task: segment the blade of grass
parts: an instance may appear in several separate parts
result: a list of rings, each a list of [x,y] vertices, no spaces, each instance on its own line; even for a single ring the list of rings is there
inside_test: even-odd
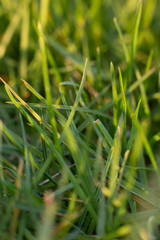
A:
[[[138,80],[137,80],[132,84],[131,84],[125,92],[126,96],[127,96],[133,92],[140,84],[146,80],[155,73],[158,69],[159,68],[155,69],[157,68],[153,68],[151,69],[146,73]],[[112,100],[108,103],[103,105],[99,110],[101,111],[105,111],[113,106],[113,100]],[[120,100],[122,96],[120,95],[122,94],[118,95],[118,101]]]
[[[132,120],[132,125],[130,137],[127,145],[127,149],[131,150],[131,148],[135,139],[137,131],[135,124],[135,121],[138,117],[139,110],[141,102],[141,98],[138,103],[137,107]]]
[[[20,150],[20,152],[24,153],[23,140],[22,138],[21,138],[6,127],[4,123],[3,124],[3,132],[11,142],[15,147],[16,145],[16,148]],[[29,148],[39,157],[41,158],[42,156],[41,152],[35,147],[29,144]]]
[[[83,58],[79,57],[76,57],[72,54],[64,47],[59,43],[52,38],[48,36],[46,36],[46,41],[48,45],[55,49],[65,57],[66,57],[72,60],[74,64],[75,63],[82,71],[83,62]]]
[[[47,22],[48,13],[49,9],[49,4],[50,0],[41,0],[40,5],[40,18],[39,18],[42,25],[42,28],[45,29]]]
[[[21,185],[21,178],[23,171],[23,161],[24,160],[20,159],[17,171],[17,176],[15,184],[17,189],[16,189],[14,202],[15,201],[17,200],[19,196],[19,192]],[[18,221],[19,209],[17,208],[13,208],[12,218],[11,225],[11,231],[10,235],[13,240],[15,237],[18,226]]]
[[[107,214],[107,226],[109,226],[110,225],[113,218],[113,200],[115,196],[116,192],[116,188],[118,180],[119,167],[121,151],[121,141],[123,130],[123,115],[121,115],[114,138],[114,144],[112,150],[111,159],[110,174],[109,172],[110,177],[109,186],[110,194],[107,201],[108,205]]]
[[[72,121],[75,114],[76,108],[78,106],[81,96],[84,86],[85,81],[86,79],[87,73],[88,59],[86,59],[85,63],[84,70],[81,83],[76,97],[74,104],[69,116],[65,125],[64,128],[63,132],[62,132],[60,140],[62,141],[64,137],[64,133],[65,129],[67,129],[70,125]]]
[[[132,75],[133,65],[134,58],[136,51],[137,42],[138,38],[138,34],[140,22],[142,11],[142,1],[140,0],[138,4],[137,12],[136,13],[135,22],[133,28],[131,43],[130,58],[129,66],[128,75],[128,82],[131,81],[129,80]]]
[[[111,61],[110,66],[111,77],[112,87],[113,103],[113,123],[115,127],[117,126],[118,122],[118,103],[117,90],[116,86],[115,73],[113,64]]]
[[[2,156],[1,158],[2,154],[2,139],[3,125],[2,121],[0,119],[0,179],[2,183],[4,182],[3,166],[2,158]],[[0,192],[2,195],[6,192],[6,190],[3,184],[2,184],[2,189],[0,189]],[[4,190],[4,193],[3,192]]]
[[[148,59],[146,65],[145,72],[148,72],[151,67],[153,57],[154,53],[153,49],[151,49]]]
[[[19,95],[4,81],[1,77],[0,79],[4,84],[12,93],[22,105],[26,107],[26,108],[37,120],[38,121],[41,123],[51,132],[51,126],[38,115],[22,98],[19,97]]]
[[[150,111],[148,102],[146,93],[145,88],[142,82],[140,85],[140,89],[141,93],[142,101],[145,113],[147,114],[145,115],[150,115]],[[139,72],[137,68],[135,72],[136,74],[136,76],[138,80],[141,78],[140,72]]]
[[[98,86],[98,90],[101,90],[102,89],[102,85],[101,72],[101,62],[100,51],[100,47],[97,47],[96,51],[97,49],[97,60],[96,58],[97,62],[96,60],[97,64],[97,81],[96,85]]]
[[[61,153],[61,149],[58,137],[57,131],[56,122],[53,109],[52,108],[52,98],[50,90],[51,90],[49,78],[48,68],[47,59],[46,53],[45,40],[41,24],[38,21],[38,28],[39,38],[40,50],[41,48],[42,61],[43,75],[44,85],[46,98],[46,102],[48,106],[49,115],[52,128],[53,140],[54,138],[55,145],[59,152]]]
[[[119,79],[121,91],[122,99],[122,103],[123,119],[123,133],[122,148],[122,156],[125,150],[126,138],[126,134],[127,118],[127,114],[126,99],[124,89],[122,76],[121,72],[120,67],[118,68],[119,72]]]
[[[122,46],[124,51],[125,58],[127,63],[129,62],[129,52],[126,45],[124,38],[119,25],[117,20],[114,16],[113,22],[114,21],[115,26],[119,35],[119,37],[121,41]]]
[[[157,165],[156,160],[150,145],[148,140],[143,131],[143,129],[141,125],[138,120],[137,118],[135,121],[135,123],[136,127],[139,132],[140,136],[142,140],[147,153],[149,157],[155,171],[156,172],[159,186],[160,186],[160,175],[159,170]]]
[[[38,230],[37,237],[40,240],[45,240],[43,239],[49,240],[53,239],[53,236],[51,234],[53,230],[54,227],[55,217],[57,206],[54,196],[54,195],[48,192],[46,192],[44,196],[44,201],[45,207],[44,212],[42,216],[43,225],[40,221],[40,223],[37,230]]]
[[[62,82],[61,73],[60,75],[59,69],[58,69],[55,61],[49,48],[47,47],[46,46],[47,58],[48,56],[48,61],[52,67],[52,70],[55,77],[55,81],[57,86]]]
[[[20,116],[20,121],[22,132],[23,139],[24,145],[24,150],[25,164],[26,180],[26,185],[28,189],[30,188],[31,180],[30,166],[29,155],[28,144],[27,142],[25,129],[23,119],[21,113]]]
[[[27,61],[27,52],[29,45],[29,39],[30,21],[30,16],[29,5],[29,1],[27,1],[23,4],[22,15],[22,23],[21,28],[20,45],[21,56],[20,61],[20,75],[21,77],[26,78],[27,76],[27,70],[28,66]]]

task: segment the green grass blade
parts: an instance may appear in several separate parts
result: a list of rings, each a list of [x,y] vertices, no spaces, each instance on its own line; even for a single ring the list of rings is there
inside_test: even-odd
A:
[[[113,19],[113,20],[116,28],[119,35],[119,37],[121,41],[122,46],[124,51],[125,58],[127,63],[129,62],[129,52],[126,45],[123,35],[121,31],[120,27],[116,18]]]
[[[77,57],[76,57],[72,54],[63,46],[52,38],[48,36],[46,38],[46,43],[47,41],[48,45],[55,49],[65,57],[69,58],[70,59],[71,59],[74,64],[78,65],[78,66],[82,71],[83,63],[83,58]]]
[[[21,125],[22,133],[24,144],[24,151],[25,163],[26,179],[26,183],[28,190],[29,188],[31,183],[31,179],[30,166],[29,155],[28,144],[27,142],[25,129],[24,124],[21,113],[20,116],[20,121]]]
[[[133,29],[132,35],[131,46],[130,56],[129,71],[129,78],[132,73],[133,64],[134,58],[136,51],[137,42],[138,38],[138,34],[140,22],[142,11],[142,1],[140,0],[139,2],[137,11],[135,19],[135,23]]]
[[[158,167],[156,162],[155,157],[152,150],[148,140],[147,139],[143,131],[143,129],[141,125],[137,119],[135,120],[135,124],[137,128],[137,129],[139,132],[145,148],[148,155],[155,171],[157,175],[158,181],[159,186],[160,184],[160,175]]]
[[[141,93],[142,101],[144,108],[144,112],[145,110],[146,115],[150,115],[150,111],[148,102],[146,93],[145,88],[142,82],[140,85],[140,89]],[[139,72],[137,68],[135,72],[136,74],[136,76],[138,80],[141,78],[140,72]]]
[[[42,25],[42,28],[45,28],[47,23],[48,14],[49,10],[49,6],[50,0],[41,0],[40,5],[40,18],[39,18]]]
[[[117,90],[115,76],[114,67],[112,61],[110,65],[111,78],[112,86],[113,102],[113,123],[115,127],[117,126],[118,122],[118,101]]]
[[[152,62],[154,53],[153,49],[151,49],[148,59],[146,65],[145,72],[148,72],[151,67]]]
[[[131,148],[135,139],[137,131],[135,124],[135,122],[138,117],[139,110],[141,102],[141,98],[138,103],[137,107],[132,120],[132,126],[129,141],[128,139],[127,149],[130,150],[131,150]]]
[[[74,117],[76,111],[76,107],[78,106],[81,96],[84,86],[85,81],[86,79],[87,73],[88,59],[86,59],[85,63],[84,70],[81,83],[76,97],[73,107],[68,118],[66,123],[64,127],[64,131],[62,133],[61,137],[61,141],[62,141],[64,137],[64,133],[65,129],[67,129],[70,125]]]
[[[47,102],[50,119],[51,124],[52,128],[53,138],[55,142],[56,147],[61,154],[61,149],[58,137],[57,131],[56,122],[53,109],[52,108],[52,103],[51,88],[50,83],[48,70],[47,57],[46,53],[45,40],[42,29],[40,22],[38,24],[39,38],[40,50],[41,48],[42,61],[43,75],[44,85],[46,98],[46,102]]]
[[[121,92],[122,99],[122,103],[123,119],[123,133],[122,148],[122,152],[123,154],[125,150],[126,138],[126,134],[127,118],[127,113],[126,100],[125,93],[124,89],[122,76],[120,68],[118,68],[119,72],[119,77]]]
[[[107,130],[99,119],[94,122],[95,124],[98,128],[102,134],[102,137],[103,135],[105,139],[110,147],[111,149],[112,147],[114,142],[112,138]]]
[[[28,66],[27,60],[28,62],[28,56],[29,40],[30,22],[30,15],[29,6],[29,2],[27,1],[24,5],[22,11],[23,12],[22,17],[21,35],[20,44],[21,57],[20,62],[20,76],[24,78],[28,77],[27,76],[27,70]]]
[[[44,197],[45,205],[44,214],[43,212],[42,219],[43,219],[42,221],[43,223],[40,222],[38,228],[37,238],[40,240],[45,240],[43,239],[50,240],[54,238],[51,235],[51,234],[53,230],[54,225],[55,217],[57,206],[56,202],[55,201],[54,195],[50,193],[46,193]]]
[[[126,89],[125,93],[127,96],[131,94],[132,92],[136,90],[137,87],[139,87],[139,85],[145,81],[155,73],[158,69],[159,68],[153,68],[151,69],[146,73],[138,80],[137,80],[129,86],[127,90]],[[113,106],[113,100],[112,100],[108,103],[103,105],[99,110],[101,111],[105,111]],[[120,95],[122,94],[118,95],[118,101],[120,100],[122,96]]]
[[[137,42],[138,38],[138,34],[140,22],[142,11],[142,0],[140,0],[138,4],[138,7],[136,15],[135,22],[132,35],[131,50],[131,58],[133,59],[134,56],[136,51]]]
[[[100,51],[100,47],[97,47],[96,51],[97,49],[97,60],[96,58],[97,62],[97,81],[96,85],[98,86],[98,90],[101,90],[102,88],[102,84],[101,73],[100,68],[101,70],[101,62]]]

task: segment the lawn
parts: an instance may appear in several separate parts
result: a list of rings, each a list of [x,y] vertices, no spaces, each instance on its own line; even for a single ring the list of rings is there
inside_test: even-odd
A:
[[[60,1],[40,0],[0,0],[0,142],[0,239],[5,240],[61,240],[107,240],[111,239],[142,240],[151,240],[160,239],[160,201],[160,87],[160,18],[159,14],[160,4],[159,0],[145,0],[141,1],[123,0],[87,0]]]

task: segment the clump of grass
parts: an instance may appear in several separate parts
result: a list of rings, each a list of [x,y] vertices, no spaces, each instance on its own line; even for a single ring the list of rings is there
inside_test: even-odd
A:
[[[74,8],[76,21],[79,25],[79,31],[74,37],[76,49],[82,40],[81,55],[76,54],[71,41],[68,50],[65,46],[65,38],[62,42],[56,40],[49,34],[51,22],[47,13],[53,7],[51,2],[41,0],[40,5],[40,11],[38,24],[30,24],[30,17],[38,6],[37,1],[33,2],[27,1],[23,3],[25,15],[19,12],[15,1],[14,25],[10,20],[0,44],[1,58],[7,58],[7,49],[20,21],[22,21],[20,48],[20,65],[19,74],[25,78],[29,77],[31,81],[22,80],[17,85],[14,76],[14,67],[8,68],[13,82],[0,77],[10,101],[1,105],[6,108],[2,115],[0,125],[0,211],[1,218],[0,233],[0,239],[98,239],[145,239],[158,238],[159,214],[159,191],[160,179],[158,153],[159,130],[156,126],[159,118],[159,112],[155,108],[153,114],[151,107],[154,102],[159,106],[159,96],[155,89],[150,94],[148,82],[152,78],[159,83],[158,77],[159,65],[152,66],[153,53],[151,51],[144,66],[140,68],[136,58],[140,44],[139,39],[144,34],[140,31],[141,17],[144,24],[149,3],[154,10],[155,5],[149,1],[144,6],[144,14],[142,10],[142,1],[138,2],[129,47],[119,22],[115,17],[114,21],[119,41],[123,49],[124,60],[120,59],[118,68],[117,63],[120,52],[115,56],[106,71],[103,65],[104,53],[103,48],[95,46],[98,41],[105,43],[104,39],[99,40],[103,25],[99,12],[103,7],[101,1],[95,1],[90,9],[83,0],[79,9],[75,0],[74,6],[67,6]],[[68,19],[68,25],[61,21],[63,13],[68,17],[66,1],[57,4],[53,14],[58,23],[63,23],[63,35],[70,33],[71,29],[75,27],[71,19]],[[27,52],[29,45],[29,28],[34,27],[39,44],[36,50],[32,52],[33,59],[29,64]],[[84,20],[81,15],[85,8],[89,10]],[[90,37],[89,41],[84,33],[85,26]],[[43,85],[39,82],[39,87],[35,88],[42,75]],[[108,1],[105,6],[109,8],[114,6]],[[64,67],[57,65],[62,58]],[[92,22],[93,26],[87,26],[87,20]],[[94,28],[98,23],[99,33]],[[52,55],[56,50],[59,57]],[[118,8],[120,3],[116,3],[114,9]],[[96,59],[97,63],[93,63],[90,59]],[[5,93],[1,100],[7,99]],[[151,16],[147,23],[151,25]],[[97,36],[98,40],[94,40],[93,36]],[[88,45],[93,40],[93,46]],[[131,11],[130,4],[127,11]],[[156,127],[151,128],[154,122]],[[81,57],[87,55],[88,59]],[[38,72],[41,67],[42,73]],[[3,12],[5,9],[3,2]]]

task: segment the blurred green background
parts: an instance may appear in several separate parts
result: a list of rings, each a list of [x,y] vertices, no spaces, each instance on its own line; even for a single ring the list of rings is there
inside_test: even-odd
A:
[[[93,67],[96,59],[96,50],[98,46],[100,47],[102,68],[107,72],[107,68],[111,60],[116,65],[125,65],[125,60],[123,50],[112,18],[116,17],[123,33],[126,44],[130,47],[132,31],[138,1],[126,0],[113,1],[107,0],[94,0],[90,1],[76,0],[69,1],[65,0],[56,1],[44,0],[39,1],[23,0],[0,0],[0,74],[6,80],[18,84],[20,78],[23,78],[39,88],[41,85],[41,60],[39,48],[38,37],[36,30],[37,21],[40,20],[45,33],[52,58],[54,62],[50,60],[50,69],[51,77],[53,81],[55,77],[54,64],[60,69],[60,78],[66,79],[69,72],[83,64],[85,56],[90,59]],[[159,1],[153,0],[143,0],[143,12],[140,27],[140,33],[138,39],[137,52],[135,60],[143,70],[147,61],[148,55],[152,49],[154,56],[154,61],[159,62],[159,38],[160,32],[159,13],[160,5]],[[107,74],[104,74],[104,81],[107,81]]]

